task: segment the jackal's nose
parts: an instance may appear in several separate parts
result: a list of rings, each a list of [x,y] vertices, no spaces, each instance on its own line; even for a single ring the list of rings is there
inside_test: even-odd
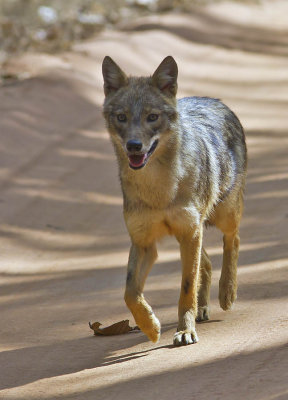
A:
[[[143,146],[141,141],[134,139],[132,140],[130,140],[126,143],[126,147],[129,152],[132,152],[141,151],[142,147]]]

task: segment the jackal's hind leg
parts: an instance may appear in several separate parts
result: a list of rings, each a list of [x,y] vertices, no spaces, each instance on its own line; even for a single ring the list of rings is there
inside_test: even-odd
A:
[[[240,240],[237,232],[228,234],[226,233],[223,238],[223,261],[221,275],[219,283],[219,301],[220,305],[223,310],[227,310],[231,309],[233,304],[237,297],[237,268],[238,256],[239,244]]]
[[[200,267],[200,279],[198,291],[198,309],[196,321],[198,322],[202,321],[209,320],[210,316],[210,311],[209,307],[210,299],[210,294],[211,278],[212,268],[210,260],[208,255],[204,248],[202,247]]]
[[[241,186],[237,193],[235,190],[225,201],[219,204],[214,214],[214,224],[223,232],[223,258],[221,274],[219,284],[219,302],[222,309],[227,310],[231,309],[233,304],[237,297],[237,269],[239,246],[240,239],[238,235],[240,220],[241,220],[243,205],[243,190]]]

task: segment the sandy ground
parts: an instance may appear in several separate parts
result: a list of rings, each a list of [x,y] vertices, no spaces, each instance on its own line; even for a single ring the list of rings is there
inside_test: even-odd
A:
[[[207,399],[283,400],[288,398],[287,358],[288,196],[288,47],[287,2],[273,2],[278,23],[267,18],[267,7],[240,8],[228,4],[180,16],[151,17],[131,23],[130,28],[120,32],[105,32],[94,41],[76,46],[73,52],[56,57],[27,55],[13,64],[13,68],[32,73],[31,79],[3,87],[0,91],[1,177],[0,211],[1,215],[0,267],[1,279],[0,399],[64,399]],[[207,232],[205,242],[214,266],[212,293],[212,320],[198,325],[199,343],[188,347],[172,348],[172,337],[177,325],[177,303],[180,285],[180,265],[178,247],[173,238],[162,241],[159,259],[147,281],[145,293],[162,323],[162,335],[159,344],[151,344],[141,332],[113,337],[94,337],[88,326],[88,320],[108,324],[127,318],[134,322],[124,304],[123,295],[129,243],[122,216],[122,201],[114,156],[101,116],[102,92],[101,62],[105,54],[111,55],[128,73],[150,74],[167,54],[172,54],[180,65],[179,96],[204,95],[220,98],[238,114],[246,130],[249,153],[249,169],[244,217],[241,226],[241,245],[238,299],[232,312],[224,312],[218,307],[217,292],[221,261],[221,235],[212,229]]]

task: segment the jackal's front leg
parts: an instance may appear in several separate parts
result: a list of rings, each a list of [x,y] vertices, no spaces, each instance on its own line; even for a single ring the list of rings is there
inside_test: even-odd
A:
[[[136,322],[139,327],[147,336],[151,341],[156,342],[160,339],[160,322],[156,317],[150,305],[146,301],[143,294],[143,289],[146,278],[151,268],[157,257],[157,252],[155,244],[148,247],[140,247],[132,243],[129,256],[127,278],[126,284],[125,299],[126,303],[133,315]]]
[[[182,278],[181,291],[178,309],[178,329],[174,336],[174,345],[186,345],[198,342],[198,339],[195,328],[195,319],[197,315],[197,293],[199,274],[201,252],[202,240],[202,228],[201,227],[191,234],[187,234],[179,239],[180,243],[181,258],[182,264]]]

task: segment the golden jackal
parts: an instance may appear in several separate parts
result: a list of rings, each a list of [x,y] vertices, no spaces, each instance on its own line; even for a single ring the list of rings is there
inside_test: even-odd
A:
[[[203,224],[215,225],[224,233],[224,248],[222,272],[219,284],[219,301],[222,309],[228,310],[236,298],[237,288],[237,267],[239,240],[238,231],[242,210],[247,158],[244,132],[238,119],[230,109],[218,100],[210,98],[192,97],[176,100],[178,67],[174,59],[169,55],[162,62],[151,77],[128,77],[110,57],[105,57],[103,64],[104,90],[105,94],[104,115],[118,161],[124,201],[124,217],[132,242],[129,256],[125,300],[141,330],[155,343],[160,337],[160,324],[143,294],[145,279],[157,257],[156,242],[165,235],[175,235],[179,243],[182,263],[182,280],[178,311],[178,329],[174,336],[174,345],[187,345],[198,341],[194,320],[209,320],[209,305],[211,277],[211,263],[202,245]]]

